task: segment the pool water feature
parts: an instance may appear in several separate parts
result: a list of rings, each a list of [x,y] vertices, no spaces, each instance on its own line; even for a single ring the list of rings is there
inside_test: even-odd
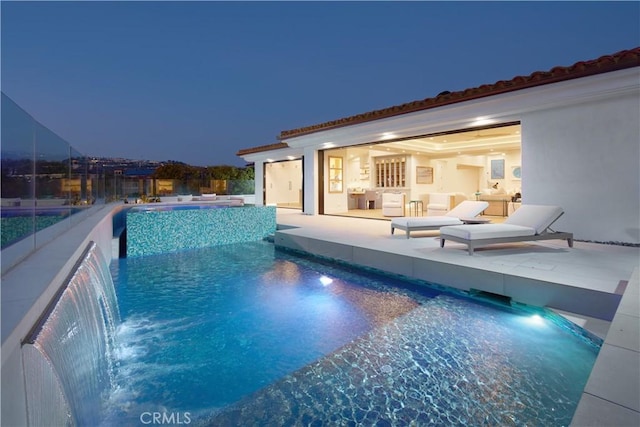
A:
[[[188,417],[191,425],[251,425],[259,421],[264,425],[296,425],[319,421],[338,425],[347,423],[418,425],[569,425],[599,349],[599,343],[566,327],[549,313],[524,307],[494,306],[432,287],[279,250],[269,243],[261,241],[113,261],[112,270],[122,317],[118,340],[118,371],[104,424],[140,424],[141,414],[160,413],[176,419]]]
[[[26,391],[28,424],[36,426],[45,425],[96,425],[101,422],[103,405],[114,388],[115,366],[115,338],[116,326],[121,322],[112,280],[104,257],[96,243],[91,243],[86,249],[67,281],[58,291],[41,318],[23,341],[22,352]]]

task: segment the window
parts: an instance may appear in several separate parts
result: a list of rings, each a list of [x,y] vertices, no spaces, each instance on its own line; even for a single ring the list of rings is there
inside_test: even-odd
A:
[[[391,188],[400,188],[405,187],[406,181],[406,156],[390,156],[388,157],[378,157],[374,158],[375,162],[375,177],[376,187]]]

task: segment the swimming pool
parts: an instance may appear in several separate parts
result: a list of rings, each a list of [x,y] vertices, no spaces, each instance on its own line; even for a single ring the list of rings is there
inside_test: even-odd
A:
[[[1,242],[0,246],[4,248],[32,234],[55,224],[69,217],[69,216],[84,210],[83,208],[59,207],[39,208],[2,208],[0,211],[0,234]]]
[[[120,260],[111,266],[121,311],[117,384],[105,416],[105,424],[138,424],[155,415],[196,425],[283,425],[307,424],[313,421],[335,425],[358,423],[369,425],[428,425],[569,425],[599,349],[599,344],[553,317],[526,307],[503,307],[473,300],[438,289],[275,249],[271,243],[261,241]]]

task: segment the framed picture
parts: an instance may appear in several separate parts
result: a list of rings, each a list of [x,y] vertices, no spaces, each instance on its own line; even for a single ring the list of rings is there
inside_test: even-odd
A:
[[[511,169],[511,179],[516,180],[521,180],[521,166],[513,166]]]
[[[433,167],[417,166],[416,169],[416,184],[433,184]]]
[[[505,162],[504,159],[494,159],[492,160],[491,161],[491,179],[504,179],[505,177],[505,173],[504,166]]]

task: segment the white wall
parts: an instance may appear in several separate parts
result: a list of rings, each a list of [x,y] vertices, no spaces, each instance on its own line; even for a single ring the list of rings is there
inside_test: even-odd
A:
[[[578,239],[640,243],[640,128],[639,124],[640,108],[637,91],[623,96],[568,107],[544,110],[527,114],[522,118],[523,202],[532,203],[556,204],[564,207],[565,213],[558,223],[558,229],[569,231]]]
[[[303,193],[304,201],[304,208],[303,213],[310,215],[315,215],[318,211],[318,197],[319,179],[317,171],[318,171],[318,160],[319,152],[313,147],[305,147],[303,156],[304,174],[303,185],[304,189]]]
[[[255,192],[254,190],[255,196],[255,206],[264,206],[264,178],[263,180],[264,174],[264,161],[256,161],[254,164],[255,178],[254,183]]]

